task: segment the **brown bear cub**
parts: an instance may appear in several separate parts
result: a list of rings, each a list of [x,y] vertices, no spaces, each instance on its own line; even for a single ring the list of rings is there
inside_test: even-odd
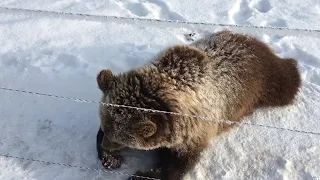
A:
[[[221,31],[199,40],[189,45],[174,45],[161,52],[146,66],[116,75],[109,70],[101,70],[97,77],[98,86],[103,93],[102,102],[132,106],[204,117],[212,117],[212,121],[193,117],[142,111],[134,109],[100,106],[101,129],[98,134],[97,147],[104,164],[108,168],[120,167],[122,160],[115,149],[126,147],[144,150],[153,150],[160,149],[159,170],[143,173],[138,171],[137,175],[168,180],[177,180],[182,178],[186,172],[195,165],[199,158],[200,153],[204,150],[212,139],[232,126],[224,123],[218,123],[214,120],[223,120],[238,121],[258,107],[285,106],[293,103],[301,84],[301,80],[296,60],[288,58],[281,58],[274,54],[267,45],[253,37],[227,31]],[[111,150],[102,156],[101,152],[108,148]],[[140,179],[135,176],[130,179]]]

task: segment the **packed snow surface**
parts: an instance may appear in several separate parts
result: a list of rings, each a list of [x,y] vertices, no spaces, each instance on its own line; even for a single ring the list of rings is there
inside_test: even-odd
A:
[[[4,87],[99,101],[100,95],[94,78],[100,69],[109,68],[116,72],[122,72],[141,66],[147,62],[158,52],[170,45],[179,43],[188,44],[192,38],[186,38],[185,34],[196,32],[196,38],[223,28],[216,27],[194,30],[172,26],[150,25],[112,21],[105,21],[67,16],[58,16],[50,14],[8,10],[0,8],[0,85]],[[28,158],[96,169],[103,169],[98,160],[95,148],[95,139],[99,124],[98,113],[98,104],[82,103],[61,99],[0,90],[0,154]],[[0,7],[6,7],[117,16],[231,24],[316,29],[320,29],[320,0],[296,0],[214,0],[173,0],[169,1],[161,0],[62,0],[58,1],[46,0],[1,0]],[[202,159],[187,176],[190,179],[248,179],[257,180],[262,179],[307,180],[320,179],[320,136],[247,125],[241,125],[230,132],[212,141],[209,148],[202,154]],[[259,29],[242,28],[242,32],[250,32],[268,44],[280,57],[289,57],[297,59],[303,80],[303,85],[294,105],[283,108],[259,110],[245,120],[250,122],[305,131],[320,132],[320,33],[315,36],[301,35],[288,31],[284,34],[270,33],[261,33]],[[20,160],[0,156],[0,179],[73,180],[102,179],[119,180],[129,178],[124,175]],[[125,163],[116,173],[132,174],[137,170],[148,170],[153,164],[152,152],[134,151],[124,151]]]

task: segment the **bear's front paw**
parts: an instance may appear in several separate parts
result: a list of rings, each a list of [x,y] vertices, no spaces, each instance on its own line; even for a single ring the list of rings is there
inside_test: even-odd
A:
[[[128,180],[149,180],[147,179],[151,180],[160,179],[161,171],[160,169],[152,169],[151,171],[145,172],[138,171],[130,177],[129,176]]]
[[[105,151],[107,152],[103,152],[103,154],[101,162],[105,169],[109,170],[114,169],[120,168],[122,164],[123,160],[123,157],[118,153],[120,152],[114,151]]]

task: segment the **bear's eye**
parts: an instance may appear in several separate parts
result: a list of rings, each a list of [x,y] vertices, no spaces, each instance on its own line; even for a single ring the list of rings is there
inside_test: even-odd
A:
[[[119,114],[123,113],[121,112],[123,111],[119,108],[116,108],[116,111],[115,112]]]
[[[127,118],[130,119],[133,117],[131,114],[127,114]]]
[[[114,116],[122,116],[124,114],[123,109],[119,108],[120,107],[116,107],[112,109],[111,112],[113,115]]]

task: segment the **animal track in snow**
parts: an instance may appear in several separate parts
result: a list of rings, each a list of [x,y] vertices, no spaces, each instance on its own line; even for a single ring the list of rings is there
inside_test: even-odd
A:
[[[269,12],[272,8],[271,4],[270,4],[269,0],[252,0],[249,5],[252,9],[255,9],[261,13],[265,13]]]
[[[125,5],[125,8],[131,12],[131,13],[136,15],[139,16],[144,16],[142,17],[149,15],[150,12],[148,10],[142,3],[137,3],[133,2],[135,3],[129,3]]]
[[[176,12],[172,11],[166,3],[165,1],[159,0],[149,0],[148,2],[153,4],[159,7],[160,7],[160,11],[159,16],[160,14],[159,18],[165,19],[176,20],[185,20],[185,18],[183,16]]]
[[[38,121],[37,134],[39,135],[43,135],[45,133],[50,133],[52,130],[52,121],[47,119],[41,120],[43,119],[39,119]]]
[[[247,0],[237,0],[233,6],[228,12],[229,19],[231,23],[236,24],[246,24],[250,23],[246,20],[248,19],[252,16],[253,10],[249,5],[249,1]]]
[[[171,10],[165,1],[159,0],[146,0],[148,1],[138,2],[133,1],[125,2],[118,2],[119,6],[120,6],[127,10],[132,14],[139,17],[145,17],[161,19],[178,20],[186,20],[183,16],[178,13]]]
[[[267,26],[280,27],[286,27],[287,25],[287,24],[286,20],[285,20],[281,18],[278,18],[274,19],[270,21],[264,21],[260,24],[263,26]]]
[[[237,0],[228,12],[229,20],[232,24],[237,24],[241,25],[246,24],[250,24],[248,20],[255,12],[260,13],[266,13],[268,12],[273,8],[268,0]],[[276,21],[270,23],[280,24],[280,26],[286,26],[286,21],[285,21],[281,19],[277,19]]]

